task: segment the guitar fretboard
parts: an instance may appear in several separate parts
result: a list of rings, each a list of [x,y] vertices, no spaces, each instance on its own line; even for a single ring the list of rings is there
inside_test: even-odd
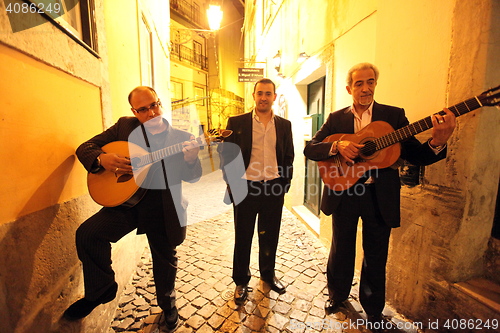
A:
[[[163,159],[167,157],[181,152],[183,148],[183,143],[179,143],[174,145],[152,152],[151,153],[140,157],[140,161],[137,165],[137,167],[141,167],[150,164],[154,163]]]
[[[143,167],[143,166],[157,162],[165,158],[182,152],[184,147],[183,143],[179,143],[162,149],[160,149],[145,155],[135,158],[139,161],[134,163],[133,162],[133,166],[137,168]],[[199,146],[207,145],[205,138],[201,136],[195,139]]]
[[[431,116],[425,118],[394,131],[372,141],[366,143],[362,149],[362,153],[369,156],[378,151],[394,144],[405,140],[415,135],[433,127]],[[449,110],[457,117],[483,106],[482,102],[480,100],[481,96],[477,96],[450,107]],[[445,111],[440,111],[439,115],[445,115]]]

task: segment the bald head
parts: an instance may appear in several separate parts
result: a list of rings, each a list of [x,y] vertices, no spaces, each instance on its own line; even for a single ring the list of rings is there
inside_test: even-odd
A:
[[[156,100],[158,97],[156,91],[152,88],[148,86],[139,86],[135,88],[129,93],[128,98],[129,104],[132,106],[131,100],[136,93],[143,92],[151,92]]]

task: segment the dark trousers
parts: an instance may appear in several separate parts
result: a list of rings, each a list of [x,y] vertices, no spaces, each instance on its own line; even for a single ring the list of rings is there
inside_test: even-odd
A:
[[[349,296],[355,269],[356,235],[359,216],[362,220],[362,243],[364,255],[359,290],[359,295],[361,304],[368,315],[376,315],[381,314],[385,304],[385,278],[388,249],[391,228],[385,225],[377,206],[373,185],[365,185],[362,192],[358,186],[356,193],[344,193],[338,208],[332,215],[333,227],[333,235],[327,269],[327,276],[329,295],[331,299],[340,302],[346,300]]]
[[[84,276],[85,298],[89,300],[96,300],[111,286],[115,283],[115,274],[111,266],[111,244],[116,242],[137,227],[137,212],[134,208],[127,210],[122,210],[114,208],[104,208],[80,225],[76,233],[76,245],[78,256],[82,263]],[[163,219],[145,229],[151,251],[153,263],[153,271],[158,304],[163,310],[168,311],[175,305],[175,291],[174,287],[177,268],[177,260],[175,247],[170,246]],[[130,265],[136,265],[132,261]]]
[[[249,268],[252,242],[257,214],[259,249],[259,267],[261,279],[268,281],[274,279],[274,273],[277,247],[278,243],[284,199],[285,191],[281,181],[277,180],[266,183],[252,182],[248,182],[249,192],[247,196],[244,200],[234,207],[235,241],[233,263],[233,279],[236,285],[242,285],[246,284],[250,281],[251,275]]]

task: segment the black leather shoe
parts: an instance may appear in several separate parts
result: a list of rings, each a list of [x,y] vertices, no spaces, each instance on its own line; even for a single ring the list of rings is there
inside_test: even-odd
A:
[[[284,285],[275,277],[271,280],[261,279],[269,285],[271,289],[279,294],[284,294],[286,291],[286,289]]]
[[[328,299],[325,304],[325,311],[327,315],[338,312],[341,309],[339,308],[345,307],[343,303],[344,302],[339,302],[335,301],[332,299]]]
[[[116,297],[117,287],[116,281],[106,292],[95,301],[91,301],[84,298],[81,299],[72,304],[64,313],[63,316],[68,320],[78,320],[83,318],[90,314],[97,306],[107,303],[113,300]]]
[[[168,311],[164,311],[164,318],[166,326],[169,331],[174,331],[177,327],[179,322],[179,318],[178,309],[174,306],[173,308]]]
[[[234,300],[237,305],[241,305],[247,300],[249,288],[247,284],[243,285],[237,285],[234,294]]]

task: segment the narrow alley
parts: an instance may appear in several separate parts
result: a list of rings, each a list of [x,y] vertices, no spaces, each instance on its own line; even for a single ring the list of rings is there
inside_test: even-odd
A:
[[[231,277],[233,244],[233,225],[232,208],[222,203],[225,186],[219,170],[205,176],[197,183],[184,185],[186,195],[190,202],[190,223],[186,240],[178,247],[179,267],[176,286],[177,292],[177,305],[181,320],[176,332],[362,332],[371,332],[362,325],[364,316],[358,303],[354,286],[347,311],[325,316],[324,303],[327,298],[325,270],[328,251],[313,234],[288,210],[284,209],[277,263],[277,274],[287,287],[287,292],[281,296],[271,290],[259,280],[257,255],[258,249],[256,235],[253,242],[251,272],[252,278],[250,285],[253,290],[244,306],[238,307],[233,300],[234,284]],[[161,310],[156,304],[150,252],[146,249],[130,282],[120,297],[114,321],[110,325],[110,332],[141,332],[148,333],[169,332],[158,323],[161,319]],[[394,325],[405,328],[405,332],[417,332],[409,322],[403,322],[395,313],[385,313]]]

